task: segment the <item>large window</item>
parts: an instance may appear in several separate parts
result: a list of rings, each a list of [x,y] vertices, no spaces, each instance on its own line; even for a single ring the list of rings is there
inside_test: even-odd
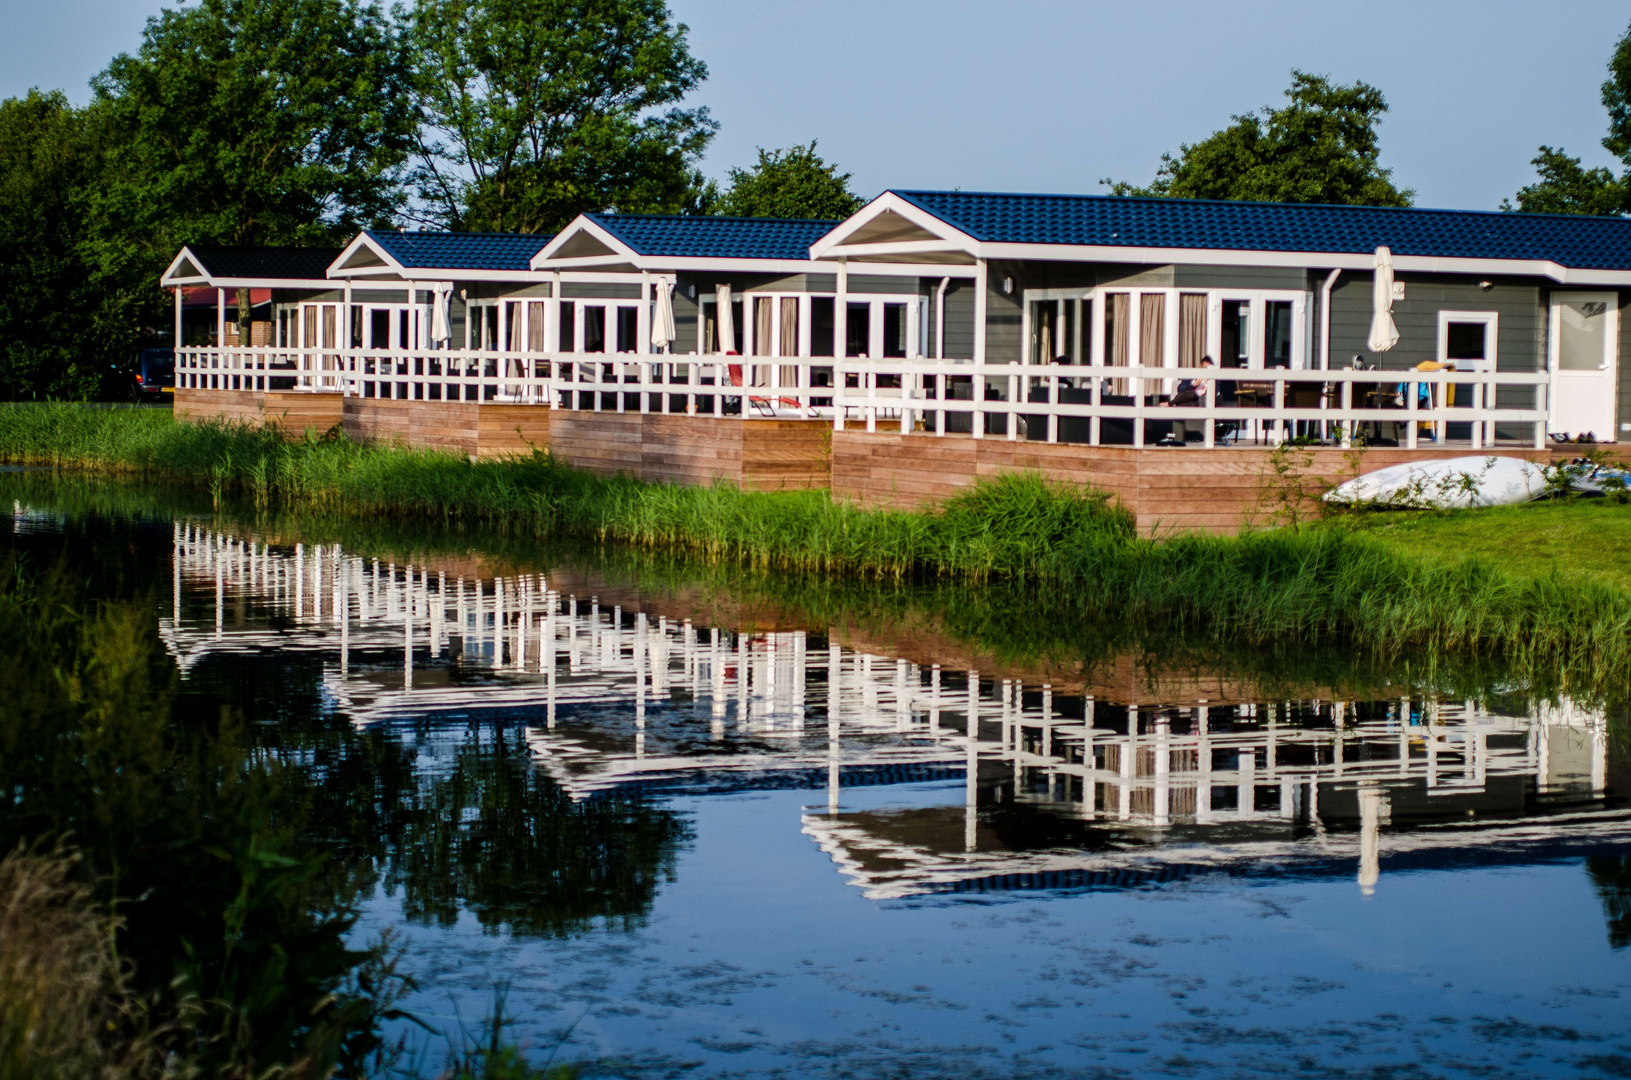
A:
[[[1312,363],[1307,338],[1308,293],[1283,290],[1196,290],[1110,287],[1090,289],[1026,290],[1023,364],[1059,363],[1180,368],[1195,368],[1207,357],[1220,367],[1259,368],[1268,366],[1307,368]],[[1002,363],[1009,358],[992,355],[990,362]]]

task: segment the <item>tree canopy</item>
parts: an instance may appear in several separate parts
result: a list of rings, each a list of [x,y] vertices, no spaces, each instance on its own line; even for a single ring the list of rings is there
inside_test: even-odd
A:
[[[733,216],[820,219],[839,219],[851,216],[865,201],[849,190],[850,173],[839,173],[836,165],[825,162],[816,152],[817,141],[812,140],[809,145],[769,151],[759,148],[757,164],[748,169],[733,167],[729,170],[729,188],[710,209],[714,213]]]
[[[1235,116],[1231,125],[1194,144],[1181,144],[1178,155],[1164,154],[1155,178],[1147,187],[1105,180],[1114,195],[1394,206],[1411,206],[1415,192],[1394,186],[1390,171],[1379,164],[1378,124],[1388,107],[1381,91],[1365,83],[1335,84],[1327,77],[1293,70],[1287,105]]]
[[[707,65],[690,54],[686,26],[673,22],[664,0],[420,0],[409,17],[422,125],[414,184],[422,220],[455,230],[554,232],[581,212],[614,209],[630,212],[678,211],[693,206],[704,185],[694,165],[717,129],[706,108],[679,108],[678,103],[707,77]]]
[[[1601,144],[1627,167],[1619,177],[1607,167],[1585,168],[1580,157],[1571,157],[1562,149],[1543,145],[1531,163],[1537,168],[1538,181],[1519,190],[1515,196],[1517,206],[1503,200],[1502,209],[1533,213],[1563,213],[1597,215],[1619,215],[1631,212],[1631,28],[1617,42],[1608,66],[1609,78],[1601,85],[1601,99],[1609,114],[1609,129]]]
[[[0,396],[11,398],[46,396],[82,398],[96,393],[100,379],[96,348],[104,302],[95,268],[87,264],[85,193],[90,184],[94,164],[83,114],[71,107],[62,93],[32,91],[24,97],[0,101]]]
[[[94,82],[96,111],[115,161],[107,215],[126,232],[149,238],[172,256],[179,242],[243,245],[320,243],[346,235],[363,225],[390,220],[402,202],[400,180],[415,125],[406,55],[390,19],[377,4],[348,0],[203,0],[195,7],[165,10],[147,23],[142,45],[134,55],[118,55]]]

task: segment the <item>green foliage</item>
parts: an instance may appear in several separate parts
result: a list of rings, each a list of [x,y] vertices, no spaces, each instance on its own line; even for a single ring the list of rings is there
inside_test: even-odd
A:
[[[242,721],[227,715],[174,718],[174,671],[141,604],[95,601],[63,570],[48,575],[11,563],[0,586],[0,677],[8,691],[0,705],[0,782],[9,797],[0,809],[0,844],[71,840],[82,852],[86,872],[120,916],[119,955],[131,965],[131,992],[143,996],[164,1028],[163,1049],[208,1075],[256,1075],[275,1066],[294,1076],[325,1076],[338,1064],[357,1066],[381,1045],[375,1028],[386,1007],[390,980],[375,956],[345,944],[355,917],[347,901],[321,895],[312,887],[322,861],[286,855],[295,838],[278,771],[249,767]]]
[[[1177,158],[1165,153],[1153,183],[1141,188],[1126,182],[1104,181],[1115,195],[1390,206],[1411,206],[1415,191],[1394,186],[1390,170],[1380,167],[1377,127],[1388,106],[1380,90],[1365,83],[1333,84],[1328,78],[1293,70],[1287,106],[1234,116],[1232,125],[1195,144],[1181,144]]]
[[[865,202],[849,189],[850,173],[839,174],[837,165],[825,162],[816,152],[816,141],[808,145],[770,151],[758,149],[758,163],[750,169],[730,168],[728,189],[711,209],[714,213],[731,216],[831,220],[846,218],[856,212]]]
[[[1601,86],[1601,99],[1609,114],[1609,130],[1601,144],[1628,167],[1619,178],[1608,167],[1583,168],[1581,158],[1568,156],[1563,149],[1542,145],[1532,162],[1538,173],[1537,181],[1518,190],[1515,207],[1505,199],[1500,208],[1505,211],[1616,216],[1631,212],[1631,28],[1617,41],[1608,65],[1609,77]]]
[[[108,186],[102,200],[111,242],[137,245],[143,270],[154,278],[183,243],[249,246],[330,242],[392,215],[400,203],[399,173],[410,147],[414,122],[406,54],[399,36],[378,5],[357,0],[203,0],[195,7],[164,10],[149,21],[137,54],[119,54],[93,83],[109,161]]]
[[[96,169],[83,113],[72,108],[60,92],[35,92],[0,102],[0,398],[85,398],[95,394],[100,384],[98,337],[101,275],[85,260],[87,226],[83,192]]]
[[[429,221],[459,231],[551,232],[585,211],[665,212],[682,210],[696,199],[700,180],[694,166],[716,129],[705,108],[683,109],[676,104],[707,77],[707,66],[690,54],[685,25],[674,23],[664,0],[422,0],[412,9],[410,27],[418,74],[417,92],[424,125],[414,184]]]
[[[1516,195],[1517,207],[1504,200],[1501,209],[1532,213],[1583,214],[1610,216],[1622,214],[1631,206],[1631,194],[1624,180],[1615,177],[1612,171],[1604,167],[1584,168],[1579,157],[1570,157],[1560,150],[1543,145],[1531,164],[1535,165],[1539,178],[1536,183],[1521,188]]]

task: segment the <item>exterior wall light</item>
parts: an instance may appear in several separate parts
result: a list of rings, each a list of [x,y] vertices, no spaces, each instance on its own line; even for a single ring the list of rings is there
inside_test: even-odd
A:
[[[1490,291],[1493,287],[1493,282],[1488,280],[1481,280],[1478,286],[1481,291]]]
[[[1012,295],[1014,285],[1012,277],[1005,276],[1002,283],[1002,290],[1005,295]]]

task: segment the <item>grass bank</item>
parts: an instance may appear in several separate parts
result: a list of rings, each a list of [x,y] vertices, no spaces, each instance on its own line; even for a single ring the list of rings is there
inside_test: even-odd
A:
[[[181,423],[155,412],[99,411],[63,407],[0,410],[0,461],[136,475],[197,486],[218,500],[238,494],[262,509],[285,508],[351,517],[489,524],[524,537],[574,537],[686,554],[695,560],[785,572],[850,574],[893,579],[1020,582],[1047,592],[1049,609],[1085,618],[1198,631],[1248,645],[1298,645],[1343,638],[1390,655],[1459,650],[1591,670],[1613,682],[1631,674],[1631,593],[1608,580],[1515,569],[1509,559],[1447,553],[1425,560],[1396,537],[1378,537],[1362,525],[1251,533],[1238,537],[1182,536],[1155,543],[1137,538],[1129,516],[1098,498],[1021,476],[978,487],[934,512],[869,511],[833,501],[823,492],[756,494],[725,487],[697,489],[594,477],[554,464],[546,455],[477,464],[453,455],[306,437],[290,441],[244,426]]]
[[[1342,520],[1345,526],[1362,529],[1368,536],[1395,551],[1440,565],[1470,557],[1492,561],[1518,576],[1558,576],[1598,582],[1631,591],[1631,507],[1611,500],[1582,498],[1485,509],[1444,512],[1416,511],[1358,514]]]

